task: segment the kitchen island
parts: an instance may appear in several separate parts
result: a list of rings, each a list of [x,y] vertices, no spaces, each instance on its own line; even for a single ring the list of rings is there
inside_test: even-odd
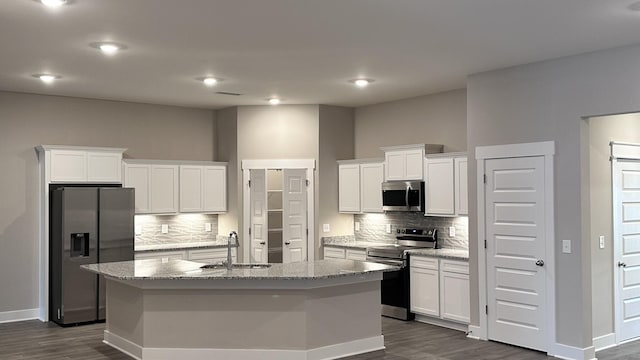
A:
[[[397,270],[392,266],[348,260],[325,260],[287,264],[273,264],[269,267],[257,268],[223,268],[201,269],[202,263],[180,260],[137,260],[124,262],[84,265],[85,269],[104,275],[107,280],[107,321],[104,339],[106,343],[138,359],[261,359],[265,360],[330,359],[383,349],[384,343],[381,331],[380,304],[380,282],[383,272]]]

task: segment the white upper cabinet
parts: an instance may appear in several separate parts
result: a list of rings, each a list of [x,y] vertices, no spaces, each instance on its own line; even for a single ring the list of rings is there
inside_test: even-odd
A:
[[[373,160],[353,160],[341,161],[338,167],[339,171],[339,211],[345,213],[378,213],[382,212],[382,193],[381,186],[384,176],[384,166],[381,159]]]
[[[140,214],[151,213],[151,165],[145,164],[133,164],[124,162],[124,187],[131,187],[135,189],[135,213]]]
[[[414,145],[406,145],[380,148],[385,152],[385,181],[406,180],[423,180],[424,169],[423,168],[425,153],[433,153],[442,152],[443,145],[433,145],[418,144]]]
[[[456,214],[461,215],[468,215],[468,196],[467,169],[467,165],[468,161],[466,156],[464,157],[456,157],[454,160],[455,190]]]
[[[465,153],[444,153],[446,154],[427,155],[425,162],[425,187],[426,215],[441,216],[468,215],[467,170],[467,158]]]
[[[178,187],[179,181],[178,172],[179,167],[176,165],[154,165],[151,165],[150,203],[151,205],[151,212],[156,213],[177,213],[179,208],[178,203]]]
[[[360,212],[360,164],[339,164],[338,168],[339,186],[339,211],[342,212],[356,213]]]
[[[48,177],[50,182],[57,183],[122,183],[121,168],[122,154],[127,149],[117,148],[99,148],[72,146],[43,145],[38,147],[38,151],[45,155],[45,163],[49,173]]]
[[[373,163],[364,163],[360,164],[360,187],[361,209],[362,213],[382,213],[382,183],[384,180],[384,164],[381,162],[375,162]]]
[[[426,214],[454,215],[455,211],[454,190],[454,159],[451,157],[443,158],[427,158],[425,162],[426,164],[426,182],[425,184]]]
[[[180,165],[180,212],[222,212],[226,211],[226,165],[214,166]]]

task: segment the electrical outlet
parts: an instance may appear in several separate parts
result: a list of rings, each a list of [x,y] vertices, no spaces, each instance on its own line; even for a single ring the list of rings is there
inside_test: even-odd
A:
[[[565,253],[571,253],[571,240],[562,240],[562,252]]]
[[[386,224],[386,233],[389,233],[389,235],[392,231],[391,224]]]
[[[142,229],[142,225],[135,225],[135,235],[142,235],[143,230]]]
[[[330,232],[330,224],[323,224],[323,232],[326,233]]]
[[[453,238],[454,237],[456,236],[456,230],[454,226],[450,226],[449,229],[449,236]]]
[[[600,249],[604,249],[605,247],[605,236],[599,236],[599,247]]]
[[[168,224],[162,224],[161,227],[161,232],[164,234],[168,234],[169,230],[169,228]]]
[[[212,224],[210,223],[205,223],[205,231],[207,232],[211,232],[212,230]]]
[[[354,226],[355,231],[360,231],[360,223],[358,222],[356,222],[355,221]]]

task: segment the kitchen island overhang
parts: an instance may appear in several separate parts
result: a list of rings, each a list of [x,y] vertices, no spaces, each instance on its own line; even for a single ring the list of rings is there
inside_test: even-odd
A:
[[[294,360],[329,359],[384,349],[380,313],[380,282],[383,272],[397,270],[392,266],[347,260],[328,260],[291,264],[274,264],[270,268],[254,269],[200,269],[201,263],[179,260],[164,262],[157,260],[136,260],[127,262],[87,265],[85,269],[104,275],[107,280],[107,321],[104,339],[106,343],[139,359],[264,359]]]

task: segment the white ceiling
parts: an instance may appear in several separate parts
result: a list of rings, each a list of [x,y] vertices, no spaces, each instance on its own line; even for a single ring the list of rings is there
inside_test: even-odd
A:
[[[2,0],[0,6],[0,90],[210,108],[214,109],[234,105],[263,105],[269,96],[282,97],[285,104],[327,104],[347,106],[360,106],[465,87],[465,75],[484,71],[640,42],[640,13],[627,9],[634,0],[73,0],[71,4],[52,10],[33,0]],[[112,57],[106,57],[88,44],[107,40],[126,44],[128,49]],[[64,77],[52,85],[45,85],[30,75],[47,71]],[[208,88],[194,79],[208,74],[225,79],[214,88]],[[346,81],[357,77],[373,78],[377,81],[365,89],[356,88]],[[214,94],[217,90],[244,94],[237,97]]]

